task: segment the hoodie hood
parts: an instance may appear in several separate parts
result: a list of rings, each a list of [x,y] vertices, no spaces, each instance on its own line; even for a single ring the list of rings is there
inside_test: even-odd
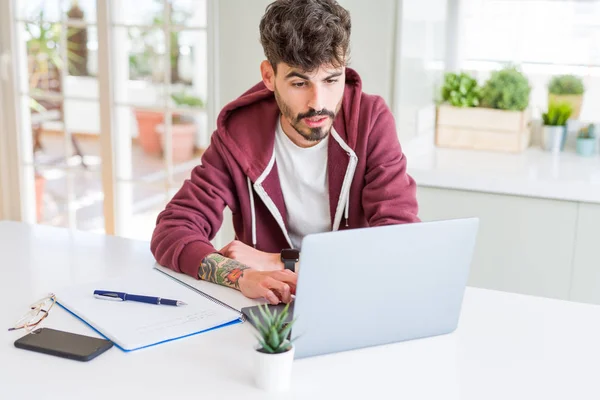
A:
[[[281,114],[274,95],[261,81],[223,108],[218,117],[216,134],[250,180],[255,182],[269,165],[273,152],[277,119]],[[356,147],[358,132],[358,117],[350,118],[359,114],[362,91],[362,82],[357,72],[347,67],[345,71],[345,88],[340,111],[334,121],[333,127],[343,141],[352,149]]]

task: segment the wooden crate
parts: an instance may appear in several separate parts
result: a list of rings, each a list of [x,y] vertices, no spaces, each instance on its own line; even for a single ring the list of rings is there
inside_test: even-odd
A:
[[[529,110],[521,111],[509,111],[485,108],[462,108],[446,105],[442,105],[437,108],[435,141],[437,146],[455,148],[512,152],[521,152],[529,146],[531,137],[531,131],[530,122],[531,118]]]

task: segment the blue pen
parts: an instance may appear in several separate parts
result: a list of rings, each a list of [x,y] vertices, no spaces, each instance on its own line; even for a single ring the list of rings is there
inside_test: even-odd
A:
[[[161,305],[180,306],[188,304],[182,301],[149,296],[137,295],[120,292],[104,290],[94,290],[94,297],[104,300],[121,301],[133,301]]]

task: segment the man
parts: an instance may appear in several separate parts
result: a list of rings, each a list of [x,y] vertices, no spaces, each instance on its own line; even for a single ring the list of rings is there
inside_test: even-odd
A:
[[[297,276],[293,267],[303,237],[309,233],[414,222],[418,221],[415,182],[406,174],[406,162],[399,144],[392,114],[382,99],[362,92],[360,76],[347,66],[351,25],[349,13],[333,0],[278,0],[269,5],[260,23],[260,38],[267,59],[260,64],[262,81],[225,107],[218,117],[217,128],[199,166],[193,170],[191,176],[158,217],[151,244],[152,252],[160,264],[195,277],[237,289],[250,298],[266,298],[270,303],[289,302],[295,290]],[[237,239],[218,252],[210,243],[221,225],[225,205],[230,207]],[[373,266],[365,266],[365,275],[376,273],[385,262],[373,254]]]

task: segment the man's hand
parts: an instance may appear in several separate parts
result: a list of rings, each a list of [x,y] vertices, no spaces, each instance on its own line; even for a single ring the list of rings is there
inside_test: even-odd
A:
[[[240,241],[234,240],[219,251],[226,257],[237,261],[256,270],[265,271],[270,271],[283,270],[284,266],[280,259],[280,253],[268,253],[260,251],[252,247],[247,245]]]
[[[267,299],[270,303],[275,305],[281,302],[288,303],[292,300],[291,294],[295,294],[297,279],[297,275],[289,270],[275,271],[260,271],[252,269],[247,269],[243,271],[242,275],[239,279],[239,289],[246,297],[254,299],[263,297]]]
[[[297,274],[288,270],[274,271],[259,271],[251,268],[238,261],[223,256],[219,254],[214,253],[205,257],[200,266],[198,276],[200,279],[236,289],[240,290],[246,297],[253,298],[259,298],[263,297],[273,304],[277,304],[281,302],[289,303],[292,299],[291,295],[295,294],[297,279]]]

